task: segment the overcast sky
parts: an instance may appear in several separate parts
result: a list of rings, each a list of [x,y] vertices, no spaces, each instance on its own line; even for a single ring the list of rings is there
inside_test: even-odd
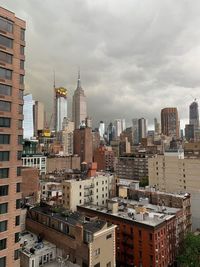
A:
[[[188,107],[195,97],[200,100],[200,0],[194,0],[51,0],[0,0],[0,5],[15,12],[18,17],[26,20],[27,24],[26,39],[26,85],[27,91],[32,93],[35,99],[45,102],[47,112],[52,113],[53,77],[53,69],[56,69],[56,85],[67,87],[69,94],[69,103],[76,87],[78,65],[81,69],[82,86],[87,97],[89,115],[93,118],[94,124],[101,120],[108,121],[118,118],[124,118],[129,122],[136,117],[146,117],[151,125],[154,117],[160,118],[160,111],[162,107],[177,106],[182,124],[188,120]]]

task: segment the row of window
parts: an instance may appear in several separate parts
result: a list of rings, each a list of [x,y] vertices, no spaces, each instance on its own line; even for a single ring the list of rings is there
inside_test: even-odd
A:
[[[13,22],[12,22],[9,20],[2,17],[0,17],[0,30],[8,32],[13,33]]]
[[[0,161],[9,161],[10,157],[10,152],[8,151],[0,151]],[[17,154],[17,160],[21,160],[22,156],[22,151],[18,151]]]
[[[13,55],[2,51],[0,51],[0,61],[4,62],[5,63],[12,64],[13,60]],[[24,69],[24,60],[20,60],[20,69]]]
[[[0,100],[0,111],[9,112],[11,112],[11,102]],[[23,114],[23,105],[20,104],[19,107],[19,114]],[[0,127],[2,127],[1,125]]]
[[[0,144],[10,144],[10,134],[0,134]],[[18,145],[22,145],[23,140],[23,136],[21,135],[19,135],[18,138]]]
[[[11,49],[13,48],[13,40],[10,38],[0,35],[0,45],[4,46]],[[23,55],[24,55],[25,51],[25,47],[22,45],[20,45],[20,54]]]
[[[9,185],[3,185],[1,186],[0,187],[0,196],[7,196],[8,194],[9,189]],[[16,186],[16,193],[22,192],[21,191],[21,183],[17,183]]]
[[[13,71],[9,69],[7,69],[0,67],[0,78],[3,79],[12,80],[12,75]],[[20,74],[19,77],[20,84],[24,84],[24,75]],[[21,64],[24,66],[24,63]]]
[[[4,117],[0,117],[0,127],[10,128],[11,126],[11,118]],[[18,129],[22,129],[23,123],[23,121],[22,120],[18,120]]]

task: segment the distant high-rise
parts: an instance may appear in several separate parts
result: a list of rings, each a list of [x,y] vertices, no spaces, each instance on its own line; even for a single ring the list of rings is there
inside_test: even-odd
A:
[[[62,130],[63,119],[67,117],[67,89],[63,88],[64,87],[60,87],[58,88],[54,88],[54,92],[55,96],[54,100],[55,102],[54,106],[55,110],[55,129],[57,132]]]
[[[160,128],[160,124],[157,119],[158,118],[154,118],[154,128],[155,134],[160,134],[161,129]]]
[[[178,113],[177,108],[171,107],[173,108],[165,108],[161,110],[161,131],[164,135],[178,138],[179,136],[179,126]]]
[[[100,121],[99,128],[99,132],[101,139],[103,139],[105,132],[105,123],[102,121]]]
[[[84,122],[87,116],[87,110],[86,97],[84,91],[81,86],[80,73],[80,71],[79,70],[78,77],[77,87],[74,93],[73,100],[72,114],[73,120],[75,124],[75,129],[79,129],[80,126],[83,120]]]
[[[116,133],[116,137],[119,137],[121,133],[125,130],[125,119],[116,119],[114,122],[114,124],[116,132],[114,133]]]
[[[44,104],[42,102],[36,101],[35,100],[35,104],[33,108],[33,112],[34,126],[34,136],[37,136],[38,135],[38,131],[43,130],[44,128]]]
[[[147,136],[147,124],[146,119],[142,118],[141,117],[138,121],[138,128],[139,142],[143,141],[142,140],[142,138],[146,138]]]
[[[189,107],[189,123],[190,125],[194,125],[194,130],[199,129],[199,114],[198,103],[195,98],[194,102],[191,103]]]
[[[21,200],[22,196],[21,189],[21,184],[22,180],[21,171],[22,162],[21,158],[23,147],[22,148],[23,128],[23,102],[24,80],[25,71],[24,66],[25,57],[24,53],[25,47],[25,21],[22,20],[16,17],[14,13],[5,9],[0,6],[0,267],[20,267],[19,252],[20,247],[18,242],[20,238],[21,226],[22,221],[21,216]]]
[[[25,94],[24,97],[24,103],[23,112],[24,118],[23,123],[24,135],[24,139],[31,139],[34,135],[34,129],[33,112],[33,107],[35,102],[34,101],[32,97],[32,94]]]
[[[139,133],[138,120],[139,119],[135,118],[133,119],[132,120],[132,125],[133,129],[132,127],[133,131],[133,142],[134,144],[138,144],[139,142]]]

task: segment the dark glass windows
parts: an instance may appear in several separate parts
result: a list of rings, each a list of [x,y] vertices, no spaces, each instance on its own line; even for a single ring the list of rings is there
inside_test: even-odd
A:
[[[8,178],[9,176],[9,168],[1,168],[0,171],[0,179]]]
[[[4,18],[0,17],[0,29],[1,31],[5,31],[8,32],[13,33],[13,23],[10,21]]]
[[[2,84],[0,84],[0,95],[6,95],[10,96],[12,93],[12,87],[8,85]]]
[[[4,36],[0,35],[0,45],[4,46],[8,48],[13,48],[13,40]]]
[[[3,68],[0,67],[0,78],[2,79],[6,79],[11,80],[12,78],[12,70],[7,69]]]
[[[10,135],[8,134],[0,134],[0,144],[10,144]]]
[[[9,161],[9,151],[0,151],[0,161]]]
[[[12,55],[2,51],[0,51],[0,61],[2,61],[9,64],[12,64],[12,58],[13,56]]]
[[[11,103],[9,102],[0,100],[0,111],[4,111],[9,112],[11,111]]]
[[[4,127],[9,128],[11,125],[11,118],[1,117],[0,118],[0,127]]]

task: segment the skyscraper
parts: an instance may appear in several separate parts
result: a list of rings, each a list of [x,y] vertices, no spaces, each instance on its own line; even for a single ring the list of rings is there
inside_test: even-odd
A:
[[[189,109],[189,123],[190,125],[194,125],[194,130],[200,129],[199,128],[199,116],[198,101],[197,103],[196,99],[190,104]]]
[[[55,99],[54,97],[55,105],[54,103],[55,111],[55,129],[57,132],[62,130],[63,119],[66,118],[67,118],[67,89],[64,88],[64,87],[54,88],[55,92]]]
[[[0,234],[1,238],[0,265],[2,267],[18,267],[20,263],[19,260],[19,234],[21,230],[20,222],[21,208],[21,196],[22,198],[20,187],[22,181],[21,172],[22,160],[21,162],[22,148],[22,143],[23,131],[22,127],[23,117],[23,101],[24,79],[24,64],[25,58],[24,54],[25,42],[25,22],[22,20],[16,17],[14,13],[0,7],[0,84],[0,158]]]
[[[34,129],[33,112],[33,107],[35,102],[34,101],[32,97],[32,94],[25,94],[24,97],[23,116],[24,115],[23,125],[24,133],[24,139],[28,139],[30,140],[34,135]]]
[[[158,118],[154,118],[154,128],[155,134],[160,134],[161,129],[160,128],[160,124],[157,119]]]
[[[141,117],[138,121],[138,128],[139,142],[143,141],[142,140],[142,138],[146,138],[147,136],[147,126],[146,119],[142,118]]]
[[[132,118],[133,132],[133,142],[134,144],[138,144],[139,142],[139,131],[138,124],[138,120],[139,119],[135,118],[133,120]]]
[[[81,86],[80,73],[80,71],[79,70],[78,76],[77,87],[74,93],[73,100],[72,114],[73,120],[75,124],[75,129],[79,129],[80,126],[83,120],[84,122],[87,116],[87,110],[86,97],[84,91]]]
[[[171,107],[173,108],[165,108],[161,110],[161,131],[164,135],[178,138],[179,136],[179,126],[178,113],[177,108]]]
[[[104,138],[105,130],[105,123],[102,121],[100,121],[99,128],[99,132],[101,140],[102,139]]]
[[[116,132],[116,137],[119,137],[121,133],[125,130],[125,119],[116,119],[114,122],[114,124]]]

